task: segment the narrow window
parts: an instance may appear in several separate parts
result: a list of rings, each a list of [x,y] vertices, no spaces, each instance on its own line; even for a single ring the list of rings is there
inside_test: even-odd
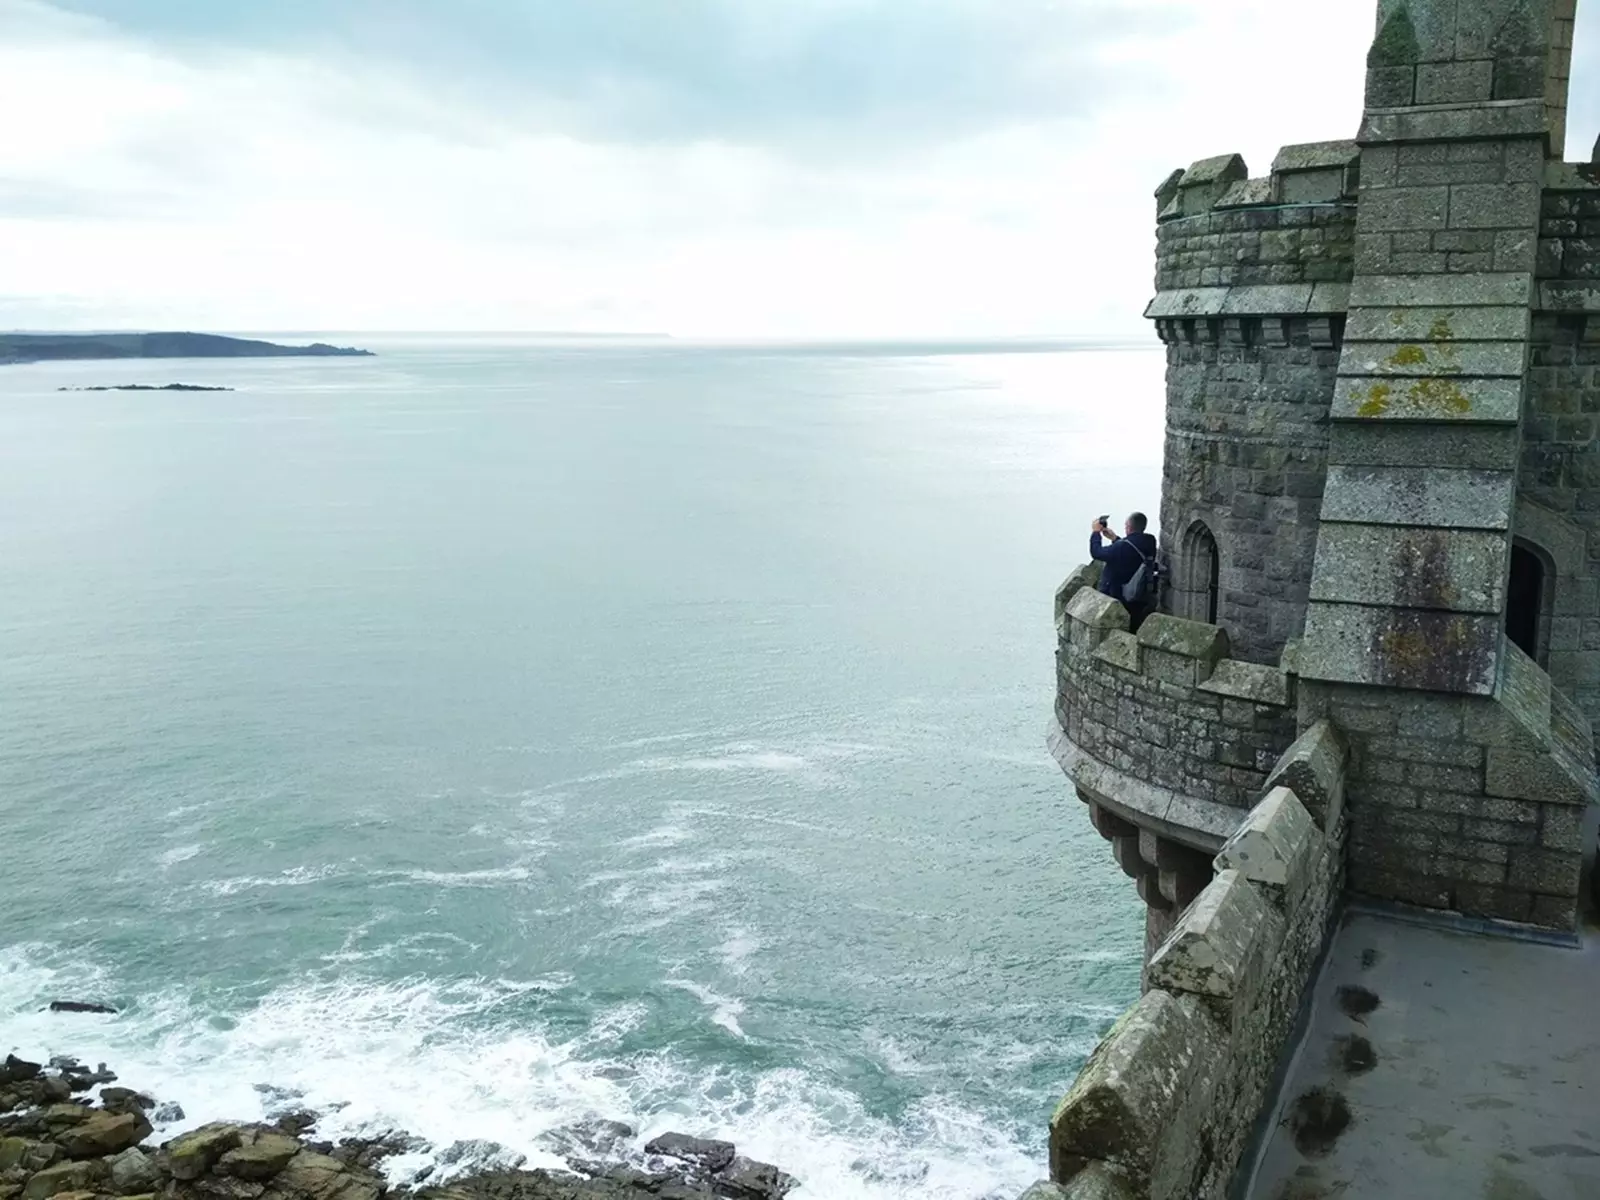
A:
[[[1547,662],[1548,611],[1552,599],[1551,578],[1542,555],[1530,545],[1518,539],[1513,542],[1507,595],[1505,629],[1507,638],[1543,667]]]

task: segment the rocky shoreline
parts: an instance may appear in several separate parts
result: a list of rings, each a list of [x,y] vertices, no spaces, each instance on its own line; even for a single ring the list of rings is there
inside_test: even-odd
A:
[[[184,1119],[177,1107],[117,1084],[115,1073],[58,1057],[46,1065],[9,1057],[0,1065],[0,1200],[532,1200],[781,1200],[800,1184],[776,1167],[740,1156],[732,1144],[673,1133],[654,1139],[638,1154],[627,1154],[637,1132],[622,1123],[596,1120],[550,1132],[543,1140],[552,1152],[568,1161],[569,1171],[523,1170],[521,1158],[490,1142],[462,1142],[437,1151],[436,1164],[407,1185],[392,1186],[378,1168],[388,1158],[433,1149],[403,1132],[333,1143],[316,1140],[317,1113],[288,1108],[269,1123],[215,1122],[154,1145],[155,1124]]]

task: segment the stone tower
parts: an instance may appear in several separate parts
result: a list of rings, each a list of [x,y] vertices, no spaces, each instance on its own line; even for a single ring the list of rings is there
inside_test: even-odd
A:
[[[1158,188],[1157,293],[1147,312],[1168,352],[1168,396],[1161,532],[1170,585],[1164,609],[1132,636],[1122,606],[1093,590],[1098,568],[1082,567],[1057,593],[1058,692],[1051,748],[1149,906],[1151,950],[1213,877],[1213,856],[1273,784],[1291,784],[1323,835],[1337,844],[1348,897],[1571,933],[1577,925],[1596,785],[1593,723],[1600,713],[1600,165],[1561,162],[1575,0],[1379,0],[1362,123],[1355,140],[1286,147],[1260,179],[1235,154],[1202,159]]]

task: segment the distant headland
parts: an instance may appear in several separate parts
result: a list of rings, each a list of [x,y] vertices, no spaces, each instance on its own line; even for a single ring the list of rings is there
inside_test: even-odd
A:
[[[134,359],[371,356],[371,351],[316,343],[305,346],[289,346],[263,341],[185,332],[86,334],[0,334],[0,365],[48,361]]]
[[[59,387],[58,392],[152,391],[185,392],[230,392],[236,389],[225,386],[196,385],[180,383],[173,383],[164,385],[131,384],[76,387]]]

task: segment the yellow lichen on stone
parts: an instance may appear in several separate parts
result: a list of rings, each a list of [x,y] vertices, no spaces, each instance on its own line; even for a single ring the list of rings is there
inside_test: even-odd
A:
[[[1412,406],[1423,411],[1440,414],[1449,413],[1464,414],[1471,410],[1470,400],[1458,385],[1446,379],[1434,378],[1419,380],[1408,389],[1407,398]]]
[[[1385,383],[1374,383],[1367,393],[1367,397],[1358,407],[1357,412],[1358,416],[1367,418],[1378,417],[1388,411],[1393,391],[1392,387]]]
[[[1427,363],[1428,359],[1426,352],[1419,346],[1410,344],[1400,346],[1385,362],[1385,366],[1398,367],[1419,366]]]

